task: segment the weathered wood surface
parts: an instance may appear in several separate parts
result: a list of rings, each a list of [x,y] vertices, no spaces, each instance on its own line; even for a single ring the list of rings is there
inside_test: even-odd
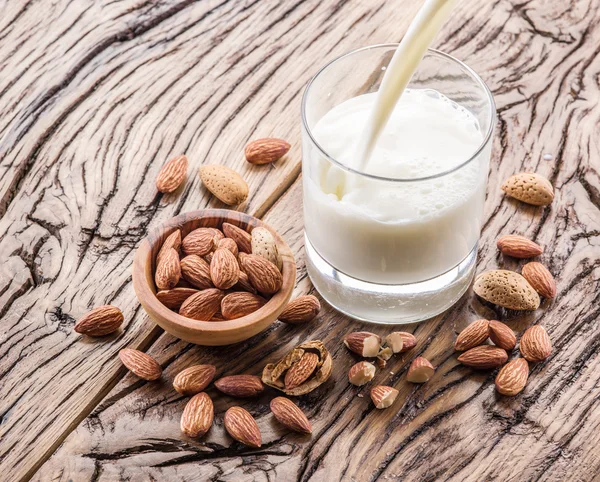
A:
[[[375,379],[393,384],[402,391],[392,410],[376,411],[368,400],[367,390],[348,386],[345,373],[354,360],[340,344],[342,334],[363,326],[327,309],[306,329],[277,325],[252,340],[229,349],[199,348],[159,333],[147,319],[135,300],[129,274],[133,250],[148,228],[176,213],[217,203],[201,188],[194,169],[184,190],[172,196],[158,197],[152,182],[163,161],[173,153],[188,152],[193,168],[203,162],[223,162],[237,169],[249,180],[253,194],[245,210],[262,216],[299,173],[299,98],[307,80],[323,62],[358,45],[399,40],[419,3],[304,1],[38,2],[4,1],[0,9],[0,110],[0,237],[2,338],[0,348],[0,467],[6,480],[90,480],[593,480],[600,471],[597,449],[600,418],[599,302],[600,268],[600,154],[597,141],[600,7],[596,1],[461,2],[452,21],[440,36],[436,46],[468,62],[489,83],[498,104],[499,116],[486,208],[487,217],[480,250],[479,269],[519,264],[499,258],[493,244],[499,234],[513,232],[533,237],[547,248],[542,259],[559,279],[559,298],[531,315],[495,313],[468,295],[445,315],[410,328],[420,341],[415,353],[396,358]],[[274,424],[267,408],[272,393],[242,404],[257,416],[265,445],[259,450],[244,449],[223,434],[222,414],[235,400],[214,395],[217,423],[205,440],[195,442],[180,435],[179,418],[185,402],[169,384],[179,370],[199,361],[216,363],[220,373],[259,372],[266,360],[275,359],[296,343],[309,338],[322,338],[334,355],[334,376],[325,386],[298,401],[313,421],[313,437],[294,436]],[[519,331],[535,321],[546,326],[557,349],[548,361],[533,368],[528,388],[512,400],[495,395],[492,373],[476,373],[457,365],[451,347],[456,331],[479,316],[499,317]],[[499,186],[505,177],[522,169],[535,170],[551,178],[558,192],[551,209],[528,208],[500,196]],[[295,250],[299,267],[298,293],[312,289],[304,274],[300,180],[265,216]],[[88,342],[72,333],[72,322],[92,304],[118,303],[128,319],[123,332],[110,341]],[[287,160],[270,169],[245,166],[240,150],[249,137],[269,134],[285,137],[295,145]],[[115,354],[123,346],[147,347],[166,369],[163,382],[143,383],[121,370]],[[404,381],[407,363],[420,352],[439,367],[433,380],[420,388]]]

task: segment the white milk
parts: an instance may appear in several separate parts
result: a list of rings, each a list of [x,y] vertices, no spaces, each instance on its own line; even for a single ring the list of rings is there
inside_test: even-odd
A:
[[[364,281],[385,284],[402,284],[424,281],[442,274],[459,264],[476,245],[480,231],[486,172],[481,170],[477,162],[470,162],[452,173],[428,180],[407,182],[382,182],[350,174],[321,157],[309,172],[305,184],[305,229],[312,245],[325,260],[341,272]],[[381,132],[363,172],[376,176],[399,179],[414,179],[441,174],[459,166],[472,157],[483,142],[484,136],[475,117],[469,112],[436,91],[407,89],[391,113],[387,123]],[[338,105],[323,116],[312,130],[315,141],[333,158],[347,166],[356,166],[362,135],[366,128],[376,101],[377,92],[352,98]]]
[[[389,64],[383,79],[374,105],[370,112],[369,120],[361,134],[361,140],[358,153],[353,161],[358,163],[359,170],[364,171],[379,137],[403,92],[413,75],[431,43],[449,16],[457,0],[426,0],[424,4],[411,23]]]

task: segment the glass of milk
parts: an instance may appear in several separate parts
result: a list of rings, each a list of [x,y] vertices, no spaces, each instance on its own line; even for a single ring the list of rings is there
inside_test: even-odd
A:
[[[437,315],[451,306],[462,296],[473,278],[481,227],[493,131],[496,120],[495,106],[489,89],[477,74],[457,59],[435,50],[428,50],[396,106],[366,164],[359,159],[360,143],[369,122],[377,91],[397,44],[387,44],[363,48],[342,56],[323,67],[309,83],[302,101],[304,214],[307,270],[313,283],[324,299],[341,312],[360,320],[394,324],[416,322]]]

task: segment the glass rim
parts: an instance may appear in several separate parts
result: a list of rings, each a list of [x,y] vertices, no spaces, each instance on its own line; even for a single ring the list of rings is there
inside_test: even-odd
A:
[[[456,64],[476,81],[485,93],[490,107],[489,126],[481,143],[471,156],[460,164],[450,169],[429,176],[414,178],[391,178],[367,173],[347,166],[328,154],[315,139],[308,124],[306,117],[306,108],[308,96],[312,85],[321,74],[331,66],[341,60],[354,54],[367,50],[382,48],[397,48],[398,43],[386,43],[372,45],[356,49],[341,55],[328,62],[322,67],[317,72],[311,79],[304,90],[301,105],[301,116],[302,124],[311,141],[318,149],[323,156],[342,169],[348,172],[375,180],[390,182],[408,183],[436,179],[452,173],[466,166],[479,156],[486,147],[491,139],[495,126],[496,108],[492,93],[486,84],[476,72],[463,62],[450,55],[436,49],[428,48],[425,55],[430,54],[447,59]]]

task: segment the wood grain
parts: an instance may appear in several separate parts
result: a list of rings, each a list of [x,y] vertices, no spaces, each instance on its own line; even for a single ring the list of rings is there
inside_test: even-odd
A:
[[[500,234],[524,234],[546,247],[542,260],[558,279],[558,297],[534,313],[522,315],[492,310],[469,295],[446,314],[412,328],[420,343],[412,352],[396,358],[374,380],[394,385],[401,393],[391,410],[374,410],[366,390],[349,386],[344,377],[355,360],[339,343],[345,332],[366,327],[328,309],[305,329],[275,324],[266,332],[227,350],[196,347],[159,333],[147,320],[134,298],[129,273],[134,248],[149,228],[180,212],[217,204],[200,186],[194,170],[203,162],[220,162],[240,170],[252,188],[246,211],[262,217],[283,235],[299,260],[297,294],[311,291],[304,269],[300,180],[271,208],[299,173],[299,100],[303,86],[320,65],[340,53],[367,44],[399,40],[420,2],[344,2],[303,0],[278,2],[189,1],[137,2],[45,1],[46,9],[23,1],[5,2],[0,17],[0,57],[4,75],[0,79],[0,264],[0,306],[3,326],[0,350],[0,467],[7,480],[27,479],[64,442],[34,476],[34,480],[527,480],[594,480],[600,471],[597,455],[600,389],[599,331],[600,246],[600,154],[597,141],[600,7],[595,1],[462,1],[435,45],[465,61],[483,76],[494,93],[499,112],[478,270],[502,266],[513,270],[522,264],[498,256],[494,241]],[[220,374],[260,373],[263,365],[310,337],[323,339],[334,357],[334,375],[323,387],[298,401],[313,423],[313,436],[294,435],[275,424],[267,405],[274,392],[242,405],[258,418],[264,448],[252,451],[232,442],[221,427],[224,410],[238,402],[208,389],[215,402],[216,424],[203,441],[191,441],[179,433],[179,418],[186,401],[170,387],[174,374],[195,363],[216,363]],[[458,365],[451,348],[457,331],[479,316],[501,319],[520,333],[533,322],[545,325],[556,348],[550,359],[533,367],[526,391],[511,400],[494,393],[493,372],[475,373]],[[499,187],[505,178],[523,169],[545,174],[558,190],[550,209],[530,208],[502,196]],[[74,320],[91,306],[108,302],[121,306],[127,321],[123,331],[107,342],[84,342],[71,331]],[[272,169],[244,165],[242,147],[248,139],[264,135],[280,136],[292,142],[292,152]],[[162,382],[143,383],[121,370],[114,354],[124,346],[148,348],[166,370]],[[163,162],[182,151],[189,155],[192,173],[184,189],[170,196],[158,196],[152,183]],[[403,380],[409,361],[420,353],[438,367],[433,380],[415,387]],[[386,334],[386,328],[367,326],[370,330]]]

